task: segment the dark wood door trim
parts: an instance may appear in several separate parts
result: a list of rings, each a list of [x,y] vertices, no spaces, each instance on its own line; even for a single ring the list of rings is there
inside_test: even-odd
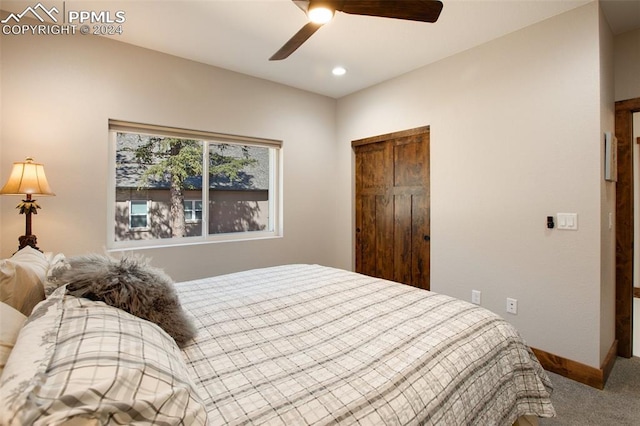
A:
[[[401,131],[391,133],[372,137],[355,140],[351,142],[352,148],[363,145],[381,142],[388,140],[428,133],[430,132],[430,126],[424,126],[417,128]]]
[[[615,134],[618,141],[618,178],[616,186],[616,336],[618,342],[618,355],[628,358],[632,356],[632,344],[633,332],[632,328],[633,314],[633,295],[634,213],[633,202],[634,198],[633,171],[633,114],[640,111],[640,98],[615,102]]]

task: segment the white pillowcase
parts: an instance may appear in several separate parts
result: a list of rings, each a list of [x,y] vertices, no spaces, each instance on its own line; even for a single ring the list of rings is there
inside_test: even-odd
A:
[[[53,276],[57,273],[60,274],[60,269],[69,269],[70,266],[66,260],[66,256],[62,253],[57,254],[48,256],[49,260],[49,266],[46,279],[44,283],[44,289],[45,297],[50,296],[57,288],[66,283],[61,283],[55,280]]]
[[[18,337],[19,332],[25,322],[27,317],[15,309],[3,302],[0,302],[0,376],[1,378],[4,367]]]
[[[48,256],[28,245],[14,254],[11,258],[0,261],[0,301],[4,302],[16,309],[25,315],[29,315],[35,305],[44,299],[44,284],[49,266]]]

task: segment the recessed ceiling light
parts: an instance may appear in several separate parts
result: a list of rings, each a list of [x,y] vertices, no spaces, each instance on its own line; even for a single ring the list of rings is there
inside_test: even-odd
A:
[[[345,74],[346,74],[347,70],[343,67],[341,66],[337,66],[333,68],[332,73],[333,75],[337,76],[341,76]]]

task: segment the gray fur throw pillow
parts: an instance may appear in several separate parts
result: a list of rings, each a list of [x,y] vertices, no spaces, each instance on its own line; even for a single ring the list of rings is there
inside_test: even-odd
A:
[[[90,255],[70,257],[65,260],[64,265],[60,265],[50,272],[50,280],[59,285],[67,284],[67,293],[71,295],[100,301],[157,324],[175,340],[180,348],[196,335],[196,329],[191,320],[183,310],[171,278],[161,270],[151,266],[143,258],[135,256],[126,256],[119,260],[104,255],[90,254]]]

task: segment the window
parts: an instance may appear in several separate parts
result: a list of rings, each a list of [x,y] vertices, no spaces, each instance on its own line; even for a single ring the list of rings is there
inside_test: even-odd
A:
[[[185,221],[190,222],[196,222],[202,220],[202,200],[184,200],[184,207]]]
[[[138,229],[146,229],[148,226],[148,202],[145,200],[142,201],[138,200],[129,200],[129,226],[131,230]]]
[[[280,235],[280,159],[282,142],[139,124],[110,120],[109,124],[112,147],[112,199],[110,203],[113,220],[109,226],[110,248],[120,248],[272,237]]]

